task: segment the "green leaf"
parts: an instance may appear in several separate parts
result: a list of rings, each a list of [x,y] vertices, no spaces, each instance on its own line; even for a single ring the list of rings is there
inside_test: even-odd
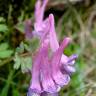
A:
[[[21,69],[22,73],[29,72],[27,71],[31,70],[32,66],[32,58],[30,57],[24,57],[26,58],[22,58]]]
[[[13,53],[13,51],[11,50],[3,50],[5,51],[0,51],[0,58],[2,58],[2,59],[10,57]]]
[[[4,24],[0,24],[0,32],[4,32],[8,31],[8,27]]]
[[[21,68],[22,73],[29,72],[27,71],[31,70],[32,66],[32,58],[30,56],[24,57],[22,57],[17,54],[15,54],[14,63],[15,61],[14,65],[14,69],[19,69],[21,66]]]
[[[15,55],[14,62],[15,62],[14,67],[13,65],[14,69],[19,69],[21,64],[21,60],[20,55],[19,57],[16,53]]]
[[[32,40],[27,43],[29,44],[24,44],[25,49],[28,51],[34,52],[38,47],[39,45],[39,39],[37,38],[32,38]]]
[[[21,32],[24,33],[24,24],[22,23],[18,23],[15,28]]]
[[[21,42],[19,47],[16,48],[16,52],[19,53],[23,53],[24,51],[24,44],[25,43]]]
[[[9,46],[8,43],[1,43],[0,46],[0,51],[6,50]]]

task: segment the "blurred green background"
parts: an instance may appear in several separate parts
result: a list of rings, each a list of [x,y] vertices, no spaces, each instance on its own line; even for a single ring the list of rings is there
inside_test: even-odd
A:
[[[77,53],[79,56],[78,60],[77,60],[75,65],[76,69],[76,72],[72,75],[70,84],[69,85],[64,87],[60,92],[60,96],[96,96],[96,0],[49,0],[49,2],[46,8],[45,17],[46,18],[47,17],[49,13],[53,13],[55,17],[57,35],[58,35],[59,40],[61,40],[66,36],[68,36],[72,38],[72,43],[65,49],[64,53],[68,55],[70,55],[73,53]],[[35,40],[30,41],[32,42],[28,42],[25,40],[24,27],[24,21],[30,19],[32,20],[32,26],[34,23],[34,8],[36,0],[0,0],[0,96],[26,96],[26,94],[29,84],[30,80],[30,76],[31,77],[29,73],[24,73],[28,70],[27,69],[31,67],[32,59],[31,60],[30,50],[33,51],[35,50],[37,46],[37,41]]]

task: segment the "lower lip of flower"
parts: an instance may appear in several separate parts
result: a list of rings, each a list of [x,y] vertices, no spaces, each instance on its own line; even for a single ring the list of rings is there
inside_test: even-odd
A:
[[[70,76],[67,74],[62,74],[60,70],[58,70],[58,71],[54,73],[54,71],[52,75],[54,80],[56,84],[60,85],[61,87],[68,84],[70,80]]]

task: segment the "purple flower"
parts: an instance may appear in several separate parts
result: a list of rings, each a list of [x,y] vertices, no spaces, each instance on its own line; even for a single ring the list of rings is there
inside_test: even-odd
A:
[[[54,93],[58,93],[56,92],[60,91],[61,87],[63,87],[63,85],[67,85],[70,80],[70,78],[69,74],[65,73],[62,72],[61,67],[61,59],[63,52],[63,51],[66,46],[68,42],[69,38],[65,38],[57,50],[53,53],[51,58],[49,58],[48,51],[49,46],[49,42],[46,43],[42,45],[37,53],[38,54],[34,57],[37,59],[34,59],[33,67],[32,72],[32,76],[31,83],[29,88],[29,92],[28,95],[31,91],[32,95],[34,93],[42,94],[41,93],[45,92],[53,94]],[[29,94],[28,96],[30,96]],[[40,96],[42,96],[41,94]]]
[[[32,91],[32,92],[41,93],[42,91],[40,83],[40,71],[41,59],[42,49],[39,49],[38,53],[37,53],[35,58],[33,62],[32,70],[31,74],[32,74],[31,84],[30,85],[29,92]]]
[[[39,35],[41,38],[43,31],[44,33],[43,29],[44,30],[47,20],[48,19],[44,20],[43,21],[44,16],[44,13],[46,5],[48,1],[49,0],[42,0],[42,3],[41,0],[37,0],[35,7],[35,19],[34,30],[35,32],[34,33],[35,35]],[[48,27],[48,26],[47,25],[47,27]]]
[[[45,7],[46,7],[48,0],[37,0],[35,7],[35,17],[34,30],[32,30],[32,26],[29,25],[32,25],[31,22],[32,24],[31,20],[26,20],[25,23],[25,36],[27,39],[31,39],[33,36],[37,36],[40,37],[41,40],[42,38],[43,37],[44,37],[47,31],[49,31],[46,29],[49,29],[48,25],[49,27],[48,23],[48,19],[43,20],[44,16]],[[48,27],[45,26],[46,24],[47,26]],[[43,31],[46,30],[46,32]],[[44,35],[44,36],[41,36],[43,35]]]
[[[55,29],[54,18],[53,14],[50,14],[49,17],[50,26],[50,30],[49,37],[50,45],[52,52],[55,52],[59,47],[58,39],[57,38]],[[75,62],[75,60],[78,56],[75,54],[69,57],[63,54],[62,55],[61,60],[61,64],[63,68],[61,69],[63,69],[70,72],[75,72],[75,68],[73,66]],[[67,43],[66,41],[65,47],[69,44],[71,40],[69,39],[71,38],[67,38]]]
[[[43,0],[42,5],[40,0],[37,0],[35,8],[35,18],[34,31],[32,32],[33,36],[36,36],[40,38],[40,47],[33,60],[32,72],[31,70],[32,77],[29,88],[28,93],[27,95],[30,96],[58,96],[57,92],[58,93],[62,87],[68,84],[70,80],[70,76],[72,72],[75,72],[74,64],[75,62],[75,58],[76,60],[78,56],[75,54],[74,54],[70,56],[69,57],[64,54],[63,55],[63,50],[67,47],[71,40],[69,39],[71,38],[66,37],[60,45],[59,44],[58,39],[56,35],[55,26],[54,18],[53,14],[50,14],[48,18],[44,20],[43,21],[45,7],[48,1],[49,0]],[[49,57],[49,52],[52,54]],[[49,49],[50,49],[51,49],[50,52]]]
[[[52,69],[53,67],[52,72],[52,76],[56,84],[61,85],[59,86],[67,85],[70,80],[70,78],[69,74],[63,73],[65,74],[62,73],[61,68],[61,59],[63,52],[64,49],[68,43],[69,39],[70,38],[65,38],[60,46],[55,52],[52,59]]]

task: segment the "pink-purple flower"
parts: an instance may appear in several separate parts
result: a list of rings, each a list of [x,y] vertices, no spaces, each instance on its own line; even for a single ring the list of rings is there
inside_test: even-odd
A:
[[[58,93],[62,87],[68,84],[70,80],[70,76],[72,72],[75,72],[74,64],[75,62],[75,58],[76,60],[78,56],[75,54],[74,54],[70,56],[69,57],[64,54],[63,53],[64,50],[70,42],[72,40],[68,37],[64,38],[64,39],[60,45],[59,44],[58,38],[57,38],[55,29],[54,16],[53,14],[50,14],[47,19],[43,20],[45,7],[48,1],[49,0],[42,0],[42,2],[41,4],[41,0],[37,0],[35,8],[35,17],[34,30],[31,32],[32,36],[37,37],[40,39],[40,46],[36,54],[34,59],[33,60],[33,64],[31,74],[32,76],[27,96],[58,96]],[[26,31],[27,33],[27,30]],[[30,39],[30,36],[29,37]]]

